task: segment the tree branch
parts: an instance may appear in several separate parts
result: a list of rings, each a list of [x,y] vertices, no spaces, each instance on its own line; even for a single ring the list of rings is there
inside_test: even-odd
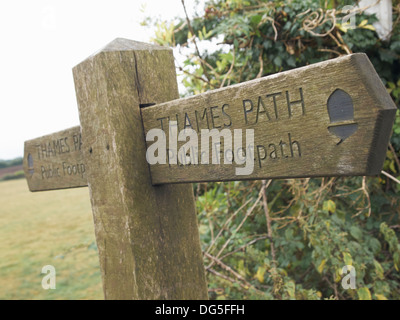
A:
[[[276,268],[276,260],[274,244],[272,240],[272,233],[271,220],[268,207],[267,200],[266,190],[270,184],[271,184],[272,180],[268,180],[268,183],[266,180],[262,180],[262,189],[263,205],[266,219],[267,229],[267,233],[270,240],[271,254],[272,258],[272,262],[273,268]]]
[[[193,36],[193,43],[194,43],[197,54],[200,59],[200,62],[203,68],[204,74],[208,80],[209,82],[210,78],[205,65],[202,58],[199,50],[197,44],[195,37],[195,33],[190,22],[190,20],[188,16],[184,0],[181,0],[185,14],[189,30]]]

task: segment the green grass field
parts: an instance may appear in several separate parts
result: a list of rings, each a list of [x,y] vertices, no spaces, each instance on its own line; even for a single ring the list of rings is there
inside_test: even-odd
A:
[[[89,192],[86,188],[30,193],[24,179],[0,182],[0,299],[103,299],[100,271],[89,197]],[[42,267],[46,265],[53,265],[56,270],[56,290],[43,290],[41,283],[45,274],[41,274]]]

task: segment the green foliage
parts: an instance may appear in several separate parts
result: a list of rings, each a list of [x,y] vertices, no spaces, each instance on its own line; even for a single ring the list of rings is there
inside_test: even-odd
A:
[[[200,184],[195,186],[201,241],[206,256],[205,265],[209,272],[210,298],[221,299],[327,299],[331,298],[346,299],[365,299],[369,297],[376,299],[400,299],[399,276],[398,272],[400,247],[395,229],[388,227],[388,223],[398,223],[399,218],[400,198],[382,192],[379,179],[348,178],[277,180],[271,183],[267,190],[268,206],[272,222],[272,239],[268,238],[265,210],[259,196],[262,186],[261,182],[239,182]],[[352,265],[356,270],[356,290],[344,290],[341,285],[342,278],[341,271],[345,265]],[[231,280],[223,279],[213,271],[224,274]],[[275,262],[271,252],[272,244],[274,248]],[[370,216],[368,208],[370,202],[372,207]],[[363,179],[365,183],[364,189],[357,187],[363,184]],[[212,257],[218,257],[218,262]],[[226,272],[229,268],[235,270]]]
[[[22,165],[23,161],[23,159],[21,157],[10,160],[0,160],[0,169],[14,166],[18,165]]]
[[[393,131],[391,139],[393,145],[397,151],[400,150],[400,114],[399,109],[396,114],[395,122],[394,123],[393,127]],[[396,171],[391,168],[391,171],[396,173]]]
[[[21,171],[17,171],[11,174],[8,174],[0,178],[0,181],[4,181],[18,179],[25,178],[25,175],[23,170],[19,170]]]
[[[197,206],[201,241],[203,247],[211,299],[400,299],[399,247],[400,211],[399,185],[385,176],[376,178],[354,177],[338,178],[276,180],[270,183],[254,182],[237,182],[198,184],[194,186]],[[155,41],[163,45],[178,46],[185,49],[186,60],[179,68],[188,94],[194,94],[321,61],[354,52],[366,52],[396,104],[400,103],[400,46],[399,1],[393,1],[393,15],[394,27],[390,40],[386,42],[379,39],[372,25],[377,18],[360,13],[356,15],[356,29],[349,29],[340,21],[344,14],[339,10],[352,2],[324,1],[311,0],[305,1],[214,0],[206,1],[204,11],[189,21],[184,20],[172,27],[167,23],[161,24]],[[393,176],[399,177],[400,119],[397,115],[384,169]],[[341,284],[343,278],[342,267],[352,265],[356,271],[356,289],[344,289]],[[220,43],[215,50],[196,51],[199,43]],[[318,23],[309,23],[316,17],[321,17]],[[265,190],[265,202],[262,196]]]

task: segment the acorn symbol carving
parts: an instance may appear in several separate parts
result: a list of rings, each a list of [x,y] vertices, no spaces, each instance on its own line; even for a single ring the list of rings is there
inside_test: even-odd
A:
[[[31,176],[32,176],[34,172],[33,159],[32,155],[29,153],[27,158],[28,166],[28,171]]]
[[[330,133],[336,136],[340,139],[337,145],[341,144],[342,142],[356,132],[358,126],[354,119],[354,108],[352,100],[349,94],[344,91],[340,89],[336,89],[330,96],[327,102],[328,112],[330,119],[330,125],[327,127]]]

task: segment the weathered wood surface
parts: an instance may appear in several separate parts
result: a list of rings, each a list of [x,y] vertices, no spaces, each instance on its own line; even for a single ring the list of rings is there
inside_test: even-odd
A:
[[[310,177],[322,176],[377,175],[381,171],[395,114],[396,108],[369,60],[365,54],[354,54],[254,80],[179,100],[167,102],[142,109],[142,117],[146,134],[152,129],[161,128],[165,131],[169,140],[169,121],[177,121],[178,132],[185,128],[195,130],[198,135],[202,129],[229,129],[233,135],[233,129],[242,129],[245,142],[245,129],[254,129],[254,171],[248,175],[236,175],[236,169],[245,165],[225,164],[221,156],[221,164],[200,164],[200,152],[198,152],[198,164],[177,160],[178,164],[155,164],[150,166],[153,184],[250,179]],[[219,150],[224,151],[223,142]],[[148,147],[156,142],[149,141]],[[177,151],[184,142],[180,142]],[[210,158],[212,145],[210,141]]]
[[[73,70],[82,131],[82,137],[85,163],[90,163],[86,171],[94,218],[96,238],[99,252],[105,299],[207,299],[207,289],[198,232],[192,185],[178,185],[152,186],[148,164],[145,156],[146,148],[139,106],[150,103],[159,103],[177,98],[178,94],[173,56],[170,49],[117,38],[102,50],[76,66]]]
[[[30,191],[38,191],[79,187],[87,186],[86,169],[81,148],[81,139],[80,126],[72,128],[31,140],[25,142],[24,151],[24,170]]]

